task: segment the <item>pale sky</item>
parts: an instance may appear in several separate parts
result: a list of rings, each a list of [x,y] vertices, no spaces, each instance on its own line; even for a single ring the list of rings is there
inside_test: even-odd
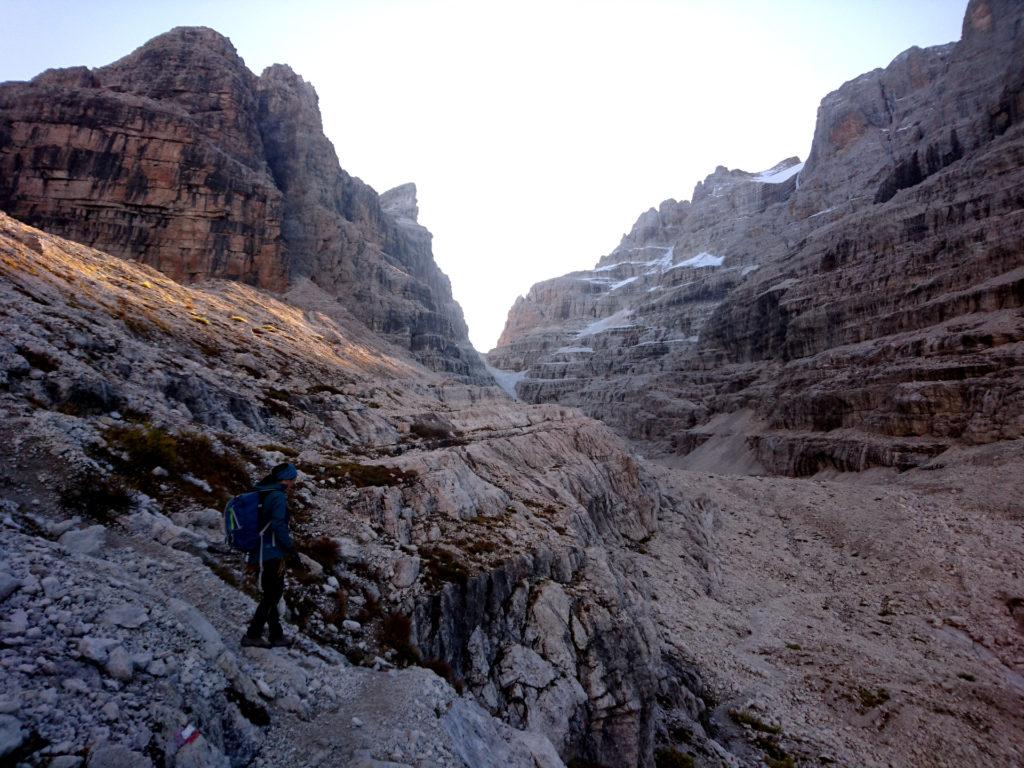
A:
[[[806,159],[820,98],[846,81],[885,64],[910,45],[927,46],[958,40],[967,0],[591,0],[488,2],[375,0],[315,2],[0,0],[5,45],[0,50],[0,80],[27,80],[47,67],[108,64],[172,26],[207,25],[228,36],[254,73],[275,62],[288,63],[318,90],[326,135],[333,141],[343,167],[381,192],[406,181],[417,182],[421,222],[434,233],[434,253],[467,317],[472,342],[483,352],[494,346],[513,300],[539,280],[590,267],[617,245],[641,212],[667,198],[689,199],[695,184],[718,165],[758,172],[793,154]]]

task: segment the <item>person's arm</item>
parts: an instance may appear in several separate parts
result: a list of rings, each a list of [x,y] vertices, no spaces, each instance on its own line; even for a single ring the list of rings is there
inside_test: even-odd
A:
[[[275,545],[287,556],[293,552],[294,547],[287,524],[287,500],[284,492],[275,492],[270,495],[266,502],[270,519],[270,530],[273,534]]]

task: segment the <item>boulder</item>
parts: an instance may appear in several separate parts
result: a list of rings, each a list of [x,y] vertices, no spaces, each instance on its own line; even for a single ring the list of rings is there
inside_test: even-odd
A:
[[[63,534],[58,541],[69,553],[83,555],[92,555],[102,550],[106,545],[107,529],[101,525],[95,525],[84,529],[70,530]]]

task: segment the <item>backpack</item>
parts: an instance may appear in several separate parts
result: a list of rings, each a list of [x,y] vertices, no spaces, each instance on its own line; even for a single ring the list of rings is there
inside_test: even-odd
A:
[[[231,498],[227,503],[224,510],[225,541],[235,549],[245,552],[251,552],[261,545],[262,536],[270,525],[269,521],[264,525],[261,520],[264,500],[269,491],[250,491]]]

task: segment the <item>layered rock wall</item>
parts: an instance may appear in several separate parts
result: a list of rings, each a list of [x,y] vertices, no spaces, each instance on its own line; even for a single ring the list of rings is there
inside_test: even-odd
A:
[[[221,276],[278,292],[306,277],[338,298],[353,315],[431,367],[482,382],[488,378],[470,344],[462,313],[452,297],[450,283],[433,261],[428,231],[401,223],[384,211],[376,192],[341,169],[330,141],[324,137],[315,89],[283,65],[275,65],[258,77],[248,70],[228,39],[207,28],[178,28],[153,40],[120,61],[98,69],[49,70],[28,83],[0,85],[0,208],[21,220],[106,251],[151,265],[186,283]]]
[[[712,454],[729,442],[731,460],[773,471],[808,475],[822,468],[861,469],[874,465],[911,466],[959,441],[982,442],[1019,437],[1024,431],[1021,378],[1023,244],[1018,233],[1024,209],[1020,98],[1024,88],[1022,12],[1018,3],[977,1],[969,6],[960,43],[903,53],[888,66],[857,78],[826,97],[820,106],[811,153],[803,167],[792,159],[758,175],[719,168],[695,189],[691,202],[668,201],[642,215],[616,251],[601,259],[596,269],[539,284],[512,308],[506,330],[489,360],[498,369],[523,372],[517,391],[522,399],[576,404],[630,436],[680,454]],[[719,425],[739,423],[727,414],[751,414],[740,431],[722,432]]]
[[[649,616],[650,583],[632,558],[656,532],[665,501],[651,473],[608,428],[566,407],[512,403],[499,390],[455,382],[404,358],[355,320],[295,306],[233,281],[183,287],[155,270],[43,233],[0,214],[0,432],[14,444],[18,462],[27,461],[23,443],[60,457],[63,476],[43,475],[38,507],[56,515],[60,492],[86,485],[127,489],[127,512],[92,509],[111,529],[174,544],[198,558],[188,570],[194,580],[241,585],[232,557],[216,550],[224,499],[281,460],[295,461],[305,478],[293,501],[293,532],[316,568],[290,580],[286,600],[296,632],[367,667],[425,663],[464,687],[468,697],[553,754],[619,767],[649,766],[668,713],[708,755],[716,749],[704,727],[701,677],[676,652],[668,653]],[[305,307],[337,303],[309,281],[303,283]],[[400,701],[379,703],[388,722],[411,722]],[[707,577],[699,558],[686,561],[686,580],[698,585]],[[693,517],[694,553],[706,550],[702,522]],[[500,724],[466,701],[487,734]],[[334,700],[315,707],[321,723],[333,723]],[[495,765],[473,757],[462,763],[438,759],[438,765]]]

